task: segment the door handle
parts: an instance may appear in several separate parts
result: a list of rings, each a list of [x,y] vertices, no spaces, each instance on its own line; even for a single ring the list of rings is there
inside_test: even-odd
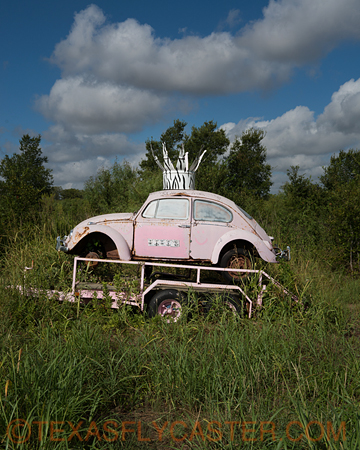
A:
[[[178,225],[178,227],[183,228],[190,228],[190,225]]]

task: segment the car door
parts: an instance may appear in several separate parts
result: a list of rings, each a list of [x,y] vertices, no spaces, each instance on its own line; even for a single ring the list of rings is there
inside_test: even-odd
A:
[[[163,198],[151,201],[136,220],[134,230],[134,246],[133,250],[134,256],[145,258],[170,259],[189,259],[190,231],[190,200],[187,198]]]
[[[221,237],[223,235],[229,231],[232,227],[231,223],[233,219],[233,214],[229,209],[215,202],[201,199],[195,199],[193,207],[193,217],[191,231],[191,235],[190,254],[193,259],[206,260],[210,260],[215,245]]]

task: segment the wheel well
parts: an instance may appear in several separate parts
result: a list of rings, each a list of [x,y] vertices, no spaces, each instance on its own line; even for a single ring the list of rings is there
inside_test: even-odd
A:
[[[257,250],[253,244],[248,241],[244,240],[235,240],[226,244],[221,251],[219,255],[219,260],[218,262],[220,263],[222,256],[228,251],[234,248],[242,248],[248,251],[255,256],[259,256]]]
[[[117,249],[116,245],[112,239],[107,235],[103,233],[98,232],[94,232],[89,234],[79,241],[75,247],[73,248],[71,253],[77,254],[79,255],[85,252],[92,250],[90,247],[94,244],[95,248],[100,246],[99,250],[106,253],[112,250],[116,250]]]

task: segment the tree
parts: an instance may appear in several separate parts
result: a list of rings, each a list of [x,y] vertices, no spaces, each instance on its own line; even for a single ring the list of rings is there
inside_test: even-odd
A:
[[[351,149],[347,151],[341,150],[338,156],[333,155],[330,161],[330,165],[327,167],[323,167],[324,173],[320,178],[321,182],[327,190],[333,190],[339,185],[346,185],[360,175],[360,150]]]
[[[243,199],[250,195],[259,198],[266,198],[269,194],[272,183],[271,178],[272,172],[270,164],[266,164],[266,149],[261,142],[265,135],[264,131],[252,128],[244,132],[240,138],[236,138],[231,147],[229,155],[225,162],[227,170],[226,189],[231,198],[239,196]]]
[[[52,189],[52,194],[54,195],[54,199],[57,200],[66,200],[82,198],[84,197],[84,192],[81,190],[73,188],[65,189],[59,186],[54,186]]]
[[[351,149],[347,151],[341,150],[338,156],[332,155],[329,167],[324,167],[324,173],[320,179],[327,193],[329,213],[328,222],[328,230],[332,238],[334,258],[337,265],[340,265],[346,261],[351,271],[360,271],[360,205],[359,201],[360,191],[360,150]]]
[[[311,178],[307,178],[305,174],[299,175],[299,171],[300,167],[298,166],[291,166],[287,171],[289,181],[284,184],[281,188],[284,192],[289,200],[297,205],[300,200],[303,201],[308,199],[312,199],[314,195],[314,191],[319,190],[319,186],[312,183]]]
[[[299,166],[291,166],[287,173],[289,180],[280,188],[283,192],[283,199],[285,208],[284,212],[280,216],[280,220],[285,233],[289,233],[289,238],[296,242],[298,246],[316,251],[324,252],[324,247],[328,245],[328,239],[326,227],[328,214],[327,205],[327,196],[323,189],[317,184],[312,182],[311,177],[306,177],[306,174],[299,175]]]
[[[188,154],[188,158],[190,165],[202,149],[207,150],[196,176],[196,189],[208,190],[210,176],[214,185],[214,179],[217,175],[217,170],[216,166],[220,158],[226,151],[230,142],[226,136],[225,131],[217,128],[217,123],[212,121],[204,122],[203,126],[197,127],[193,126],[190,135],[186,134],[185,129],[187,123],[179,120],[175,120],[173,125],[166,130],[160,137],[158,141],[151,139],[146,142],[146,146],[147,152],[144,159],[140,164],[140,174],[143,178],[152,176],[146,171],[152,171],[161,175],[151,152],[151,146],[155,155],[162,161],[163,160],[162,149],[162,143],[165,143],[170,158],[175,166],[178,156],[178,152],[182,144],[184,144],[185,150]]]
[[[39,207],[41,198],[43,195],[51,193],[53,178],[51,173],[51,169],[47,169],[43,166],[47,161],[47,157],[42,155],[42,151],[40,147],[41,136],[31,137],[26,133],[20,141],[20,153],[9,157],[7,154],[0,164],[0,176],[2,180],[0,187],[1,192],[1,202],[3,209],[7,210],[9,215],[13,214],[17,218],[25,218],[30,213]]]
[[[96,175],[91,177],[85,182],[84,191],[84,196],[91,206],[95,213],[128,212],[128,208],[133,207],[132,202],[135,181],[137,177],[136,171],[131,167],[129,163],[125,161],[121,164],[116,161],[111,168],[101,168]]]
[[[185,128],[188,123],[178,120],[174,120],[174,124],[161,134],[159,141],[156,141],[151,138],[146,141],[146,153],[145,158],[140,163],[140,173],[143,174],[146,170],[154,171],[159,169],[153,157],[152,150],[161,162],[163,157],[162,152],[162,144],[165,143],[170,159],[173,160],[177,157],[177,151],[180,144],[186,137]]]
[[[329,197],[328,237],[333,245],[333,252],[334,262],[337,267],[342,266],[348,263],[351,273],[355,271],[360,272],[360,204],[359,200],[360,196],[360,175],[356,175],[354,179],[345,184],[337,184],[335,188],[330,192]]]
[[[196,174],[196,189],[213,192],[221,194],[224,177],[224,172],[221,158],[227,150],[230,142],[223,129],[217,129],[217,122],[209,121],[198,127],[193,126],[191,136],[185,141],[185,150],[189,152],[189,161],[192,162],[202,149],[207,150]]]

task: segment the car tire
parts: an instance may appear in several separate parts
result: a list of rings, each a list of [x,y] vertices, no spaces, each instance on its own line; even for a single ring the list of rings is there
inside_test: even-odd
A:
[[[167,289],[156,292],[151,299],[148,305],[148,315],[151,319],[156,316],[161,316],[165,318],[168,323],[176,322],[180,319],[183,314],[183,308],[186,303],[186,299],[184,295],[180,292],[176,290],[172,289]]]
[[[252,261],[250,253],[246,250],[241,248],[234,248],[227,251],[222,257],[220,261],[220,267],[230,269],[230,268],[239,269],[252,269],[253,267]],[[226,282],[231,284],[239,282],[245,280],[249,274],[245,272],[229,272],[225,271],[221,273],[223,277]]]

